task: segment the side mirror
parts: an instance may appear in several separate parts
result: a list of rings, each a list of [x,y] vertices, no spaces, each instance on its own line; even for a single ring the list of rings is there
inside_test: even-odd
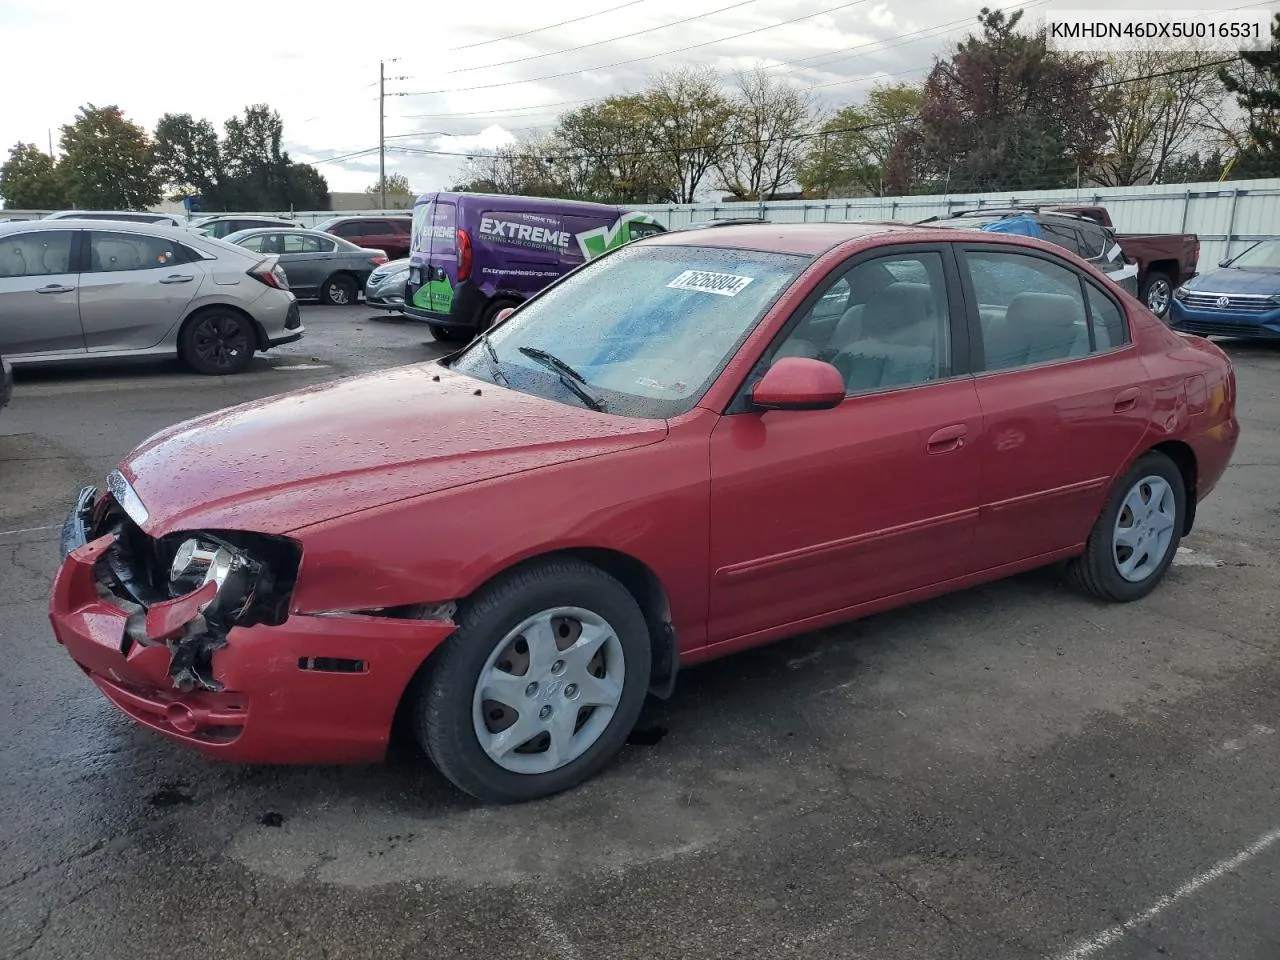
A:
[[[515,308],[511,307],[507,307],[499,311],[495,317],[493,324],[496,325],[505,320],[508,316],[514,312]]]
[[[774,363],[751,391],[751,402],[758,407],[769,410],[814,410],[829,409],[839,405],[845,398],[845,384],[842,376],[834,366],[824,361],[800,357],[783,357]]]
[[[1229,267],[1232,261],[1232,258],[1223,258],[1218,262],[1218,266],[1221,268]]]

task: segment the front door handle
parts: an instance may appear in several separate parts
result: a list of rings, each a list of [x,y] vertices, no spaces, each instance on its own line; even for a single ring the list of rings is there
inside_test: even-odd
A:
[[[35,293],[42,294],[58,294],[74,292],[75,288],[63,285],[55,284],[36,289]]]
[[[954,451],[963,447],[967,434],[967,428],[965,424],[955,424],[936,430],[929,438],[927,442],[927,453],[932,455]]]
[[[173,284],[190,282],[193,278],[191,275],[169,275],[169,276],[162,278],[159,282],[163,284]]]
[[[1118,413],[1128,411],[1134,409],[1141,394],[1140,388],[1136,387],[1131,387],[1122,391],[1115,396],[1114,403],[1114,411]]]

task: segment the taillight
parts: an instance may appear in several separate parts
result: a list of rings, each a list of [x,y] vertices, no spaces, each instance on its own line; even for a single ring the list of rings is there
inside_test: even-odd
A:
[[[383,256],[377,256],[369,259],[369,261],[372,265],[377,266],[387,263],[388,261],[387,257]]]
[[[472,251],[471,240],[468,233],[462,229],[458,229],[456,234],[457,278],[460,283],[468,279],[472,268]]]
[[[268,286],[285,291],[289,290],[287,275],[283,267],[277,262],[269,267],[265,264],[260,265],[248,271],[249,275]]]

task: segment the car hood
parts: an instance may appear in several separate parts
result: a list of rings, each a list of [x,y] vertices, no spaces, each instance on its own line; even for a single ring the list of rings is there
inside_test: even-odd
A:
[[[1207,293],[1217,293],[1262,294],[1267,295],[1280,294],[1280,270],[1254,269],[1223,268],[1195,277],[1185,285],[1188,290]]]
[[[154,537],[181,530],[235,529],[282,535],[332,518],[418,496],[564,462],[611,453],[659,441],[667,435],[666,422],[617,417],[532,396],[458,374],[433,361],[343,380],[244,404],[175,425],[143,442],[120,466],[149,513],[142,527]]]

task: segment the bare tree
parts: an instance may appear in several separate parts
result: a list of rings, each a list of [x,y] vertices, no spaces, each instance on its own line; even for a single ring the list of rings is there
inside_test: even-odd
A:
[[[806,136],[813,126],[814,108],[812,95],[791,86],[781,78],[758,67],[739,76],[730,102],[731,112],[723,148],[716,156],[714,165],[723,187],[743,199],[767,198],[797,180],[807,147]]]
[[[693,202],[707,174],[713,167],[726,140],[732,116],[732,108],[714,71],[709,68],[685,68],[660,74],[642,94],[643,109],[653,141],[651,147],[670,202],[685,203]]]
[[[1092,174],[1103,185],[1116,186],[1161,182],[1167,170],[1178,158],[1210,146],[1220,138],[1208,133],[1228,103],[1213,64],[1221,55],[1203,51],[1179,51],[1140,49],[1110,56],[1103,63],[1098,81],[1108,89],[1101,106],[1107,127],[1107,149]]]

